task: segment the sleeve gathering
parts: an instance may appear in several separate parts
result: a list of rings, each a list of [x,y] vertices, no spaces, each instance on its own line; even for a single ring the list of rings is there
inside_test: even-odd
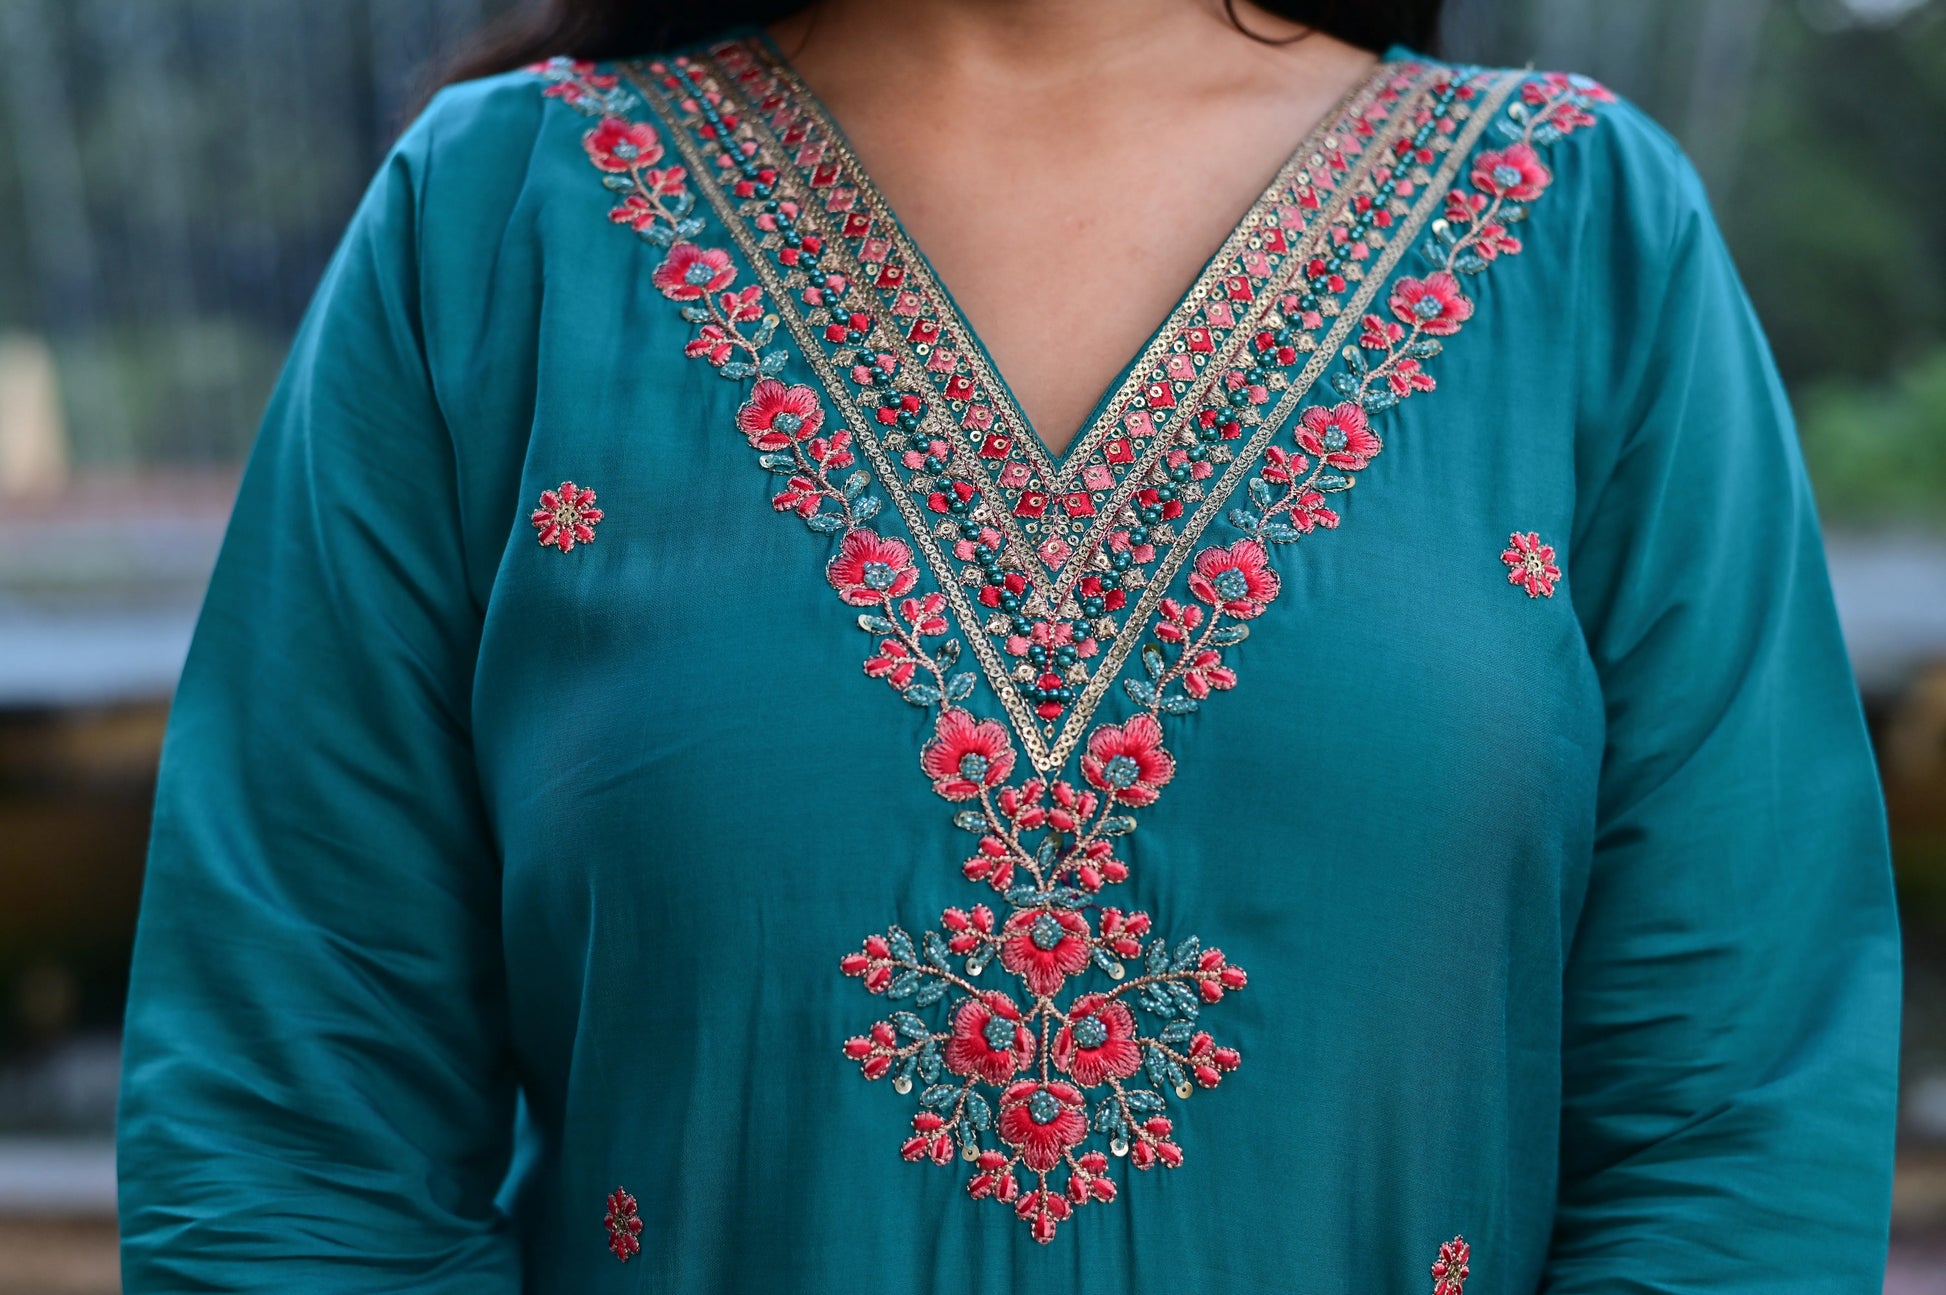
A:
[[[129,1291],[299,1290],[490,1294],[520,1288],[518,1250],[493,1202],[508,1165],[516,1099],[501,956],[499,866],[474,767],[468,710],[481,616],[466,582],[454,445],[433,390],[426,353],[419,251],[429,120],[422,116],[373,180],[314,297],[260,428],[175,701],[164,749],[127,1012],[118,1136],[124,1288]]]
[[[1901,961],[1881,789],[1832,599],[1814,504],[1780,379],[1692,168],[1660,137],[1660,173],[1622,185],[1617,209],[1658,213],[1648,232],[1618,236],[1602,270],[1616,282],[1611,341],[1587,347],[1583,419],[1603,468],[1578,503],[1568,579],[1604,694],[1606,736],[1590,881],[1572,922],[1565,970],[1561,1178],[1544,1295],[1638,1292],[1870,1292],[1882,1285],[1891,1187]]]

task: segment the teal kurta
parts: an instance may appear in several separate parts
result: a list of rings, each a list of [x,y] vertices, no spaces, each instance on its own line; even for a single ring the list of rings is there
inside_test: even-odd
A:
[[[254,449],[169,726],[128,1016],[120,1153],[127,1290],[1208,1293],[1857,1292],[1879,1285],[1891,1180],[1899,958],[1882,804],[1783,391],[1691,168],[1642,114],[1583,78],[1458,67],[1397,50],[1302,144],[1063,454],[1048,454],[948,295],[779,52],[755,35],[674,59],[541,66],[446,89],[396,145],[325,275]]]

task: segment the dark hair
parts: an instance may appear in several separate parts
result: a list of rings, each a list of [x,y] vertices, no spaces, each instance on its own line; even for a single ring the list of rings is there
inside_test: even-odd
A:
[[[492,25],[436,78],[439,84],[507,71],[556,54],[594,60],[625,58],[698,41],[735,26],[766,23],[804,7],[806,0],[721,0],[713,4],[691,0],[530,0]],[[1442,0],[1254,0],[1259,8],[1364,48],[1381,51],[1394,42],[1433,54]],[[1237,13],[1235,0],[1225,0],[1225,10],[1240,29],[1249,30]]]

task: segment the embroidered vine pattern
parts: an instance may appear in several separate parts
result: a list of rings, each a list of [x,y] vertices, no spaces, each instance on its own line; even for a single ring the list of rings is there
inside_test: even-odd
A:
[[[871,993],[911,1003],[842,1044],[865,1078],[920,1092],[905,1159],[973,1162],[968,1193],[1010,1205],[1044,1243],[1079,1206],[1116,1197],[1108,1155],[1127,1156],[1138,1169],[1182,1164],[1165,1092],[1183,1100],[1237,1068],[1241,1056],[1198,1027],[1200,1011],[1248,983],[1244,971],[1191,935],[1171,944],[1153,935],[1150,915],[1097,903],[1098,894],[1130,876],[1116,846],[1176,772],[1160,717],[1187,713],[1238,679],[1225,657],[1281,591],[1269,548],[1339,520],[1322,495],[1347,488],[1380,447],[1365,417],[1433,384],[1418,365],[1472,313],[1454,275],[1519,247],[1505,232],[1522,185],[1538,194],[1548,175],[1530,153],[1533,140],[1584,124],[1561,110],[1594,99],[1595,89],[1568,82],[1524,103],[1515,144],[1475,160],[1473,194],[1450,198],[1442,269],[1395,285],[1389,304],[1399,324],[1368,316],[1360,346],[1381,353],[1336,383],[1346,402],[1304,409],[1294,431],[1301,454],[1274,448],[1251,492],[1262,513],[1232,512],[1245,538],[1198,551],[1186,581],[1189,599],[1162,599],[1142,659],[1145,677],[1124,681],[1136,712],[1089,732],[1075,779],[1034,776],[1009,783],[1016,759],[1009,727],[959,706],[976,688],[975,673],[959,670],[941,593],[924,591],[910,546],[864,526],[879,507],[862,470],[837,483],[831,474],[853,462],[844,430],[827,433],[817,393],[776,379],[786,360],[757,286],[737,290],[729,254],[690,242],[702,229],[681,167],[658,168],[664,149],[654,128],[625,119],[638,100],[591,64],[558,59],[533,66],[554,96],[597,120],[582,142],[619,204],[610,215],[664,252],[652,281],[696,329],[685,352],[749,388],[735,420],[766,468],[787,478],[773,505],[840,539],[825,576],[875,641],[864,670],[934,716],[919,765],[976,843],[961,870],[1005,901],[1004,917],[986,903],[949,908],[919,937],[892,925],[840,961]],[[684,59],[649,64],[761,227],[781,235],[773,255],[806,274],[806,301],[832,312],[826,340],[855,346],[877,326],[871,311],[841,309],[850,282],[822,266],[820,236],[800,231],[795,205],[775,198],[777,174]],[[951,481],[928,501],[935,512],[961,517],[956,555],[999,573],[981,594],[1009,615],[1021,609],[1021,573],[1002,569],[993,536],[972,515],[977,490]],[[1253,338],[1258,356],[1224,398],[1234,405],[1261,403],[1252,389],[1297,346],[1283,322]],[[1473,91],[1453,79],[1439,85],[1401,149],[1402,162],[1430,157],[1430,133],[1451,129],[1445,108]],[[1047,662],[1058,663],[1084,650],[1067,625],[1013,620],[1009,627]],[[875,407],[878,420],[918,437],[926,402],[913,391],[888,392]],[[1358,256],[1349,239],[1310,267],[1313,293],[1342,291],[1339,256]],[[865,351],[850,376],[873,389],[897,363]],[[906,467],[943,468],[940,445],[908,442]],[[1015,992],[975,983],[995,960],[1016,980]],[[1098,971],[1112,984],[1059,1000],[1070,981]],[[1230,437],[1220,407],[1196,419],[1212,441]],[[1196,459],[1184,448],[1169,469],[1194,476]],[[940,1027],[918,1013],[950,999]],[[1360,215],[1378,224],[1389,191]]]
[[[1440,353],[1443,339],[1457,333],[1474,311],[1459,276],[1481,274],[1497,257],[1519,253],[1522,243],[1508,231],[1553,181],[1536,148],[1595,122],[1588,106],[1614,100],[1611,92],[1585,77],[1549,74],[1522,84],[1520,98],[1494,126],[1507,145],[1482,151],[1472,159],[1468,187],[1452,190],[1421,251],[1433,269],[1422,278],[1401,277],[1389,294],[1390,319],[1376,313],[1365,315],[1357,342],[1342,350],[1344,365],[1329,381],[1344,399],[1334,405],[1312,404],[1300,413],[1294,433],[1297,452],[1273,445],[1266,450],[1264,469],[1247,486],[1253,507],[1234,508],[1229,517],[1241,530],[1270,544],[1290,543],[1319,528],[1335,528],[1341,519],[1326,497],[1349,489],[1383,445],[1368,418],[1437,385],[1422,363]],[[1552,594],[1552,548],[1543,557],[1525,545],[1538,539],[1516,535],[1505,559],[1518,567],[1509,578],[1526,585],[1530,595]],[[1399,141],[1401,154],[1414,146],[1411,140]]]
[[[639,101],[614,74],[598,72],[594,63],[559,59],[530,68],[551,82],[542,92],[600,120],[583,138],[583,147],[607,189],[621,198],[608,216],[665,253],[651,280],[696,329],[684,354],[706,360],[722,378],[738,381],[759,378],[737,423],[768,469],[788,478],[772,503],[780,511],[792,511],[816,532],[850,531],[878,513],[882,501],[865,493],[870,474],[857,470],[838,482],[833,474],[853,464],[849,433],[841,428],[822,436],[823,408],[807,388],[789,388],[770,377],[783,369],[789,353],[771,346],[779,321],[763,311],[761,290],[754,285],[731,291],[736,275],[728,252],[689,242],[704,229],[682,165],[661,166],[666,149],[654,128],[625,116]]]

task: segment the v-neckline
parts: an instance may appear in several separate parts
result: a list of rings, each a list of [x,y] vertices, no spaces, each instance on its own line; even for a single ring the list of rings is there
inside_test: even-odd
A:
[[[1463,76],[1397,46],[1294,155],[1102,401],[1087,430],[1056,459],[1026,434],[989,357],[806,90],[771,55],[766,33],[751,32],[663,59],[622,66],[632,85],[665,113],[685,169],[744,256],[774,311],[757,329],[759,347],[787,332],[838,418],[837,446],[871,470],[847,477],[847,491],[878,480],[1033,765],[1050,777],[1073,755],[1117,682],[1139,689],[1122,666],[1141,659],[1145,632],[1206,528],[1229,511],[1260,459],[1351,341],[1396,267],[1434,215],[1485,121]],[[723,359],[724,376],[778,376],[789,362],[781,349],[754,365]],[[704,218],[683,208],[674,236],[699,235]],[[877,516],[878,499],[861,495],[859,521]]]
[[[862,162],[845,129],[766,28],[752,23],[734,37],[759,53],[845,159],[851,180],[894,231],[907,260],[921,266],[964,346],[975,353],[1003,407],[1003,420],[1015,426],[1042,476],[1051,482],[1068,480],[1086,448],[1101,441],[1103,432],[1121,416],[1139,371],[1183,329],[1212,285],[1222,279],[1222,268],[1255,215],[1271,203],[1328,138],[1349,125],[1359,104],[1396,72],[1396,64],[1412,55],[1400,46],[1389,47],[1367,73],[1337,99],[1297,143],[1229,227],[1170,307],[1100,392],[1064,446],[1056,452],[1029,418],[1015,391],[945,279]]]

